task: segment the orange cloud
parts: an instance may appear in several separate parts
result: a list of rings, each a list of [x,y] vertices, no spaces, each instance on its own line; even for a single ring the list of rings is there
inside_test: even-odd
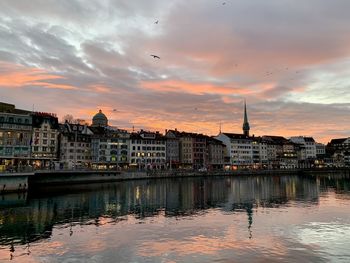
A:
[[[141,82],[141,87],[150,90],[158,92],[181,92],[198,95],[208,94],[231,95],[251,95],[263,92],[273,88],[275,83],[268,83],[256,85],[253,85],[249,87],[238,87],[237,84],[232,83],[224,85],[216,85],[204,83],[194,83],[182,81],[174,80],[165,80],[161,81],[145,81]]]
[[[90,85],[89,87],[94,91],[98,93],[107,93],[111,92],[111,88],[107,86],[105,86],[101,84],[97,84],[95,85]]]
[[[46,88],[55,89],[59,89],[70,90],[77,89],[76,87],[69,85],[54,83],[48,81],[53,80],[63,79],[63,77],[58,75],[51,74],[42,69],[32,68],[28,68],[23,66],[10,64],[6,63],[0,63],[0,68],[4,69],[0,73],[0,87],[8,87],[19,88],[27,86],[38,86]]]

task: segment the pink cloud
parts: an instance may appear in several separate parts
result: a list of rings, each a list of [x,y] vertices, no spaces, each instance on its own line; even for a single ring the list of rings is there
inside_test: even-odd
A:
[[[4,63],[0,63],[0,69],[1,67],[0,76],[0,87],[22,88],[29,86],[38,86],[44,88],[54,89],[75,90],[79,88],[70,85],[62,84],[50,82],[51,81],[64,79],[64,77],[58,75],[52,74],[41,69],[25,67],[20,65]]]

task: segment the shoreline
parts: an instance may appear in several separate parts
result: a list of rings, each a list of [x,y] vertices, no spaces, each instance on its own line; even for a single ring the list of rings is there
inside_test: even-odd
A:
[[[247,170],[225,171],[213,171],[203,172],[195,171],[173,170],[139,171],[105,171],[101,170],[91,171],[38,171],[30,173],[12,173],[0,174],[0,194],[15,192],[26,192],[30,188],[34,188],[40,186],[45,186],[77,184],[87,184],[135,180],[170,178],[202,177],[245,176],[286,176],[290,175],[307,176],[332,176],[337,175],[346,176],[350,176],[350,168],[342,168],[328,169],[305,169],[283,170]]]

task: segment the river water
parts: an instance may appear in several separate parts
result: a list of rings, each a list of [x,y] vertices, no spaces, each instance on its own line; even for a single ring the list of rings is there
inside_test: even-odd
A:
[[[29,193],[0,196],[0,262],[66,262],[96,263],[101,262],[308,262],[350,262],[350,178],[344,176],[332,177],[261,176],[257,177],[225,177],[146,180],[88,185],[36,189]]]

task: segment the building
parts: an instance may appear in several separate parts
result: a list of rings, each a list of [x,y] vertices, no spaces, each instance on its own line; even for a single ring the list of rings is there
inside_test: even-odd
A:
[[[267,148],[267,142],[261,137],[252,137],[252,146],[253,154],[252,158],[253,160],[253,164],[254,168],[258,169],[261,168],[266,168],[268,164],[268,160],[267,153],[268,155]]]
[[[293,137],[291,137],[290,140],[291,141],[297,144],[302,145],[305,150],[305,156],[303,155],[301,155],[301,159],[304,160],[311,160],[316,159],[316,144],[315,140],[311,137],[297,136]]]
[[[316,143],[316,154],[317,158],[323,157],[326,153],[326,146],[324,144],[320,143]]]
[[[346,138],[333,139],[327,144],[326,149],[326,155],[332,161],[329,161],[329,166],[342,167],[350,167],[350,137]]]
[[[100,127],[90,127],[90,129],[93,133],[91,140],[92,160],[93,167],[101,169],[114,168],[118,169],[127,167],[129,163],[130,134],[125,130],[118,129],[111,127]]]
[[[93,133],[87,125],[73,124],[67,122],[60,125],[60,130],[59,143],[60,147],[59,154],[59,160],[61,164],[65,168],[71,169],[72,168],[86,167],[90,167],[92,162],[91,145],[91,141]]]
[[[179,148],[180,154],[179,152],[180,160],[180,167],[184,169],[192,169],[193,167],[194,160],[193,155],[193,143],[192,136],[190,133],[182,132],[179,137]]]
[[[110,126],[108,126],[108,120],[106,116],[105,116],[100,109],[97,114],[93,116],[92,120],[92,124],[90,129],[93,133],[91,140],[91,144],[92,162],[94,168],[105,169],[109,168],[113,168],[118,169],[122,167],[127,167],[129,163],[130,134],[125,130],[118,129]]]
[[[92,121],[92,125],[90,126],[95,127],[108,127],[108,120],[106,116],[102,112],[102,110],[98,110],[100,111],[95,115],[94,114]]]
[[[197,170],[200,169],[205,169],[208,165],[208,159],[207,140],[207,136],[206,136],[202,134],[196,134],[194,133],[190,136],[192,136],[192,140],[193,148],[192,146],[193,156],[193,166],[192,168]]]
[[[248,120],[248,118],[246,106],[246,102],[244,102],[244,115],[242,129],[244,134],[228,133],[221,133],[217,136],[215,138],[221,141],[225,146],[225,160],[227,160],[225,163],[228,168],[232,169],[245,168],[252,168],[254,163],[253,158],[253,137],[249,137],[250,126]],[[257,146],[257,142],[254,143],[255,147],[255,160],[259,160],[258,153],[260,151],[260,147]]]
[[[137,167],[140,169],[162,169],[166,168],[166,139],[163,135],[158,132],[149,132],[141,130],[140,132],[130,134],[130,145],[129,158],[131,167]]]
[[[227,163],[232,169],[252,167],[253,163],[253,142],[252,138],[247,136],[243,134],[225,133],[221,133],[214,138],[219,140],[226,146],[226,150],[225,155],[229,159],[229,163]]]
[[[176,129],[174,130],[166,130],[165,134],[166,140],[166,147],[167,151],[166,156],[166,161],[167,165],[170,169],[174,168],[178,168],[180,165],[180,143],[177,130]]]
[[[178,167],[184,169],[206,170],[207,169],[220,169],[223,167],[224,159],[224,149],[225,145],[221,142],[212,137],[206,135],[195,133],[184,132],[180,132],[176,129],[167,131],[166,137],[174,138],[178,139],[179,163]]]
[[[29,111],[21,110],[15,108],[15,105],[3,103],[0,103],[0,170],[21,170],[23,166],[27,166],[30,164],[31,150],[32,126],[32,117]]]
[[[32,140],[31,151],[32,163],[35,168],[46,168],[53,167],[53,161],[58,161],[58,140],[59,128],[58,119],[55,114],[49,113],[40,112],[36,112],[32,114],[32,124],[33,128],[32,133]]]
[[[267,163],[268,163],[267,167],[271,169],[294,169],[298,167],[298,154],[299,148],[298,144],[292,142],[285,138],[281,136],[275,136],[266,135],[262,136],[267,145]]]
[[[207,142],[208,159],[208,163],[207,168],[210,170],[221,169],[225,168],[224,167],[225,145],[219,140],[216,139],[212,137],[207,137],[206,143]]]

